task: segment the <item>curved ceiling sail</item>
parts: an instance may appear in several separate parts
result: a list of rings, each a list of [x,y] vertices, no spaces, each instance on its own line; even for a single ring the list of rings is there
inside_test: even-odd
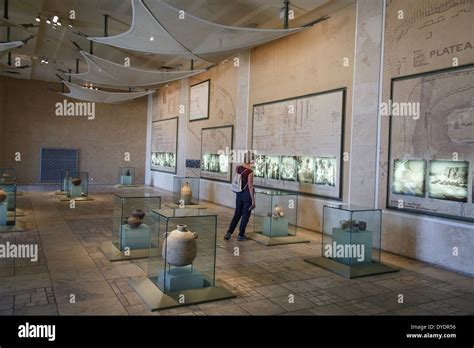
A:
[[[133,16],[132,25],[127,32],[115,36],[99,38],[93,37],[88,38],[93,41],[131,50],[168,55],[178,55],[201,59],[213,63],[218,63],[242,50],[266,43],[293,33],[303,30],[305,28],[285,29],[260,29],[233,27],[216,24],[185,13],[184,18],[180,20],[180,10],[158,0],[132,0]]]
[[[19,47],[24,45],[24,42],[22,41],[16,41],[12,42],[0,43],[0,53],[7,51],[14,48]]]
[[[154,93],[154,91],[128,92],[109,92],[87,88],[65,81],[62,82],[69,88],[70,92],[68,93],[59,93],[67,97],[83,101],[91,102],[104,103],[119,103],[129,101],[135,99]]]
[[[165,55],[181,55],[188,56],[190,60],[198,58],[194,56],[189,51],[178,42],[158,23],[150,12],[143,4],[141,0],[131,0],[133,16],[131,26],[128,31],[115,36],[99,37],[90,37],[87,39],[100,43],[131,50],[149,53],[157,53]]]
[[[87,62],[88,68],[88,72],[76,74],[70,73],[66,73],[66,75],[85,81],[92,82],[98,84],[114,86],[124,86],[131,87],[155,85],[172,81],[187,77],[204,72],[204,69],[187,71],[161,71],[145,70],[128,67],[106,60],[90,54],[84,51],[80,52]]]

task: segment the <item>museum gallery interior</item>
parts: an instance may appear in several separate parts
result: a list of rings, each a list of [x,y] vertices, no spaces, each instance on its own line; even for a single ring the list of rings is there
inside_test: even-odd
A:
[[[0,0],[0,315],[310,315],[474,315],[474,0],[194,0]],[[231,221],[234,215],[242,221],[232,234]]]

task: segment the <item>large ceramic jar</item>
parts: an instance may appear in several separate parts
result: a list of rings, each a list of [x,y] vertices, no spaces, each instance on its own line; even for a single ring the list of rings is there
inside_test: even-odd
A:
[[[192,201],[192,192],[189,182],[184,182],[186,183],[182,186],[180,196],[180,200],[182,200],[185,205],[190,205]]]
[[[0,189],[0,203],[4,202],[7,198],[7,193],[4,191]]]
[[[197,254],[197,244],[196,239],[198,238],[198,234],[190,231],[187,229],[187,225],[179,224],[181,225],[177,225],[177,229],[171,232],[167,232],[164,234],[165,240],[162,251],[162,255],[168,264],[175,266],[184,266],[192,264]]]

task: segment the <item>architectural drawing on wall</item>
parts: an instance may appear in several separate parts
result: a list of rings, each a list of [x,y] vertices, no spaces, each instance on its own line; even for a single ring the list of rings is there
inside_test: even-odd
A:
[[[315,178],[314,183],[317,185],[323,185],[335,187],[336,183],[336,157],[315,157]]]
[[[474,221],[474,206],[468,185],[470,173],[468,163],[474,163],[474,135],[473,131],[474,117],[474,107],[471,102],[474,98],[474,64],[392,79],[391,103],[420,103],[420,117],[390,117],[389,158],[390,167],[388,185],[387,206],[391,208],[470,221]],[[410,196],[402,195],[395,190],[394,159],[413,158],[429,161],[427,186],[428,196]],[[399,200],[403,200],[403,208],[399,204]]]
[[[233,144],[233,126],[219,126],[221,127],[204,128],[202,129],[201,138],[201,178],[229,182],[231,181],[232,170],[230,154]]]
[[[176,168],[178,136],[178,117],[156,121],[152,123],[152,132],[151,155],[151,169],[154,170],[172,173],[176,173]]]
[[[393,70],[397,75],[408,69],[429,66],[443,66],[443,64],[451,64],[451,59],[457,57],[461,59],[462,55],[472,49],[472,30],[460,30],[454,34],[447,35],[446,28],[470,28],[472,24],[472,1],[460,0],[437,0],[433,2],[427,1],[408,1],[404,7],[404,19],[400,20],[398,11],[401,1],[387,1],[385,25],[385,56],[387,60],[386,69]],[[454,38],[449,41],[445,40],[450,37]]]
[[[468,184],[469,162],[465,161],[450,161],[435,160],[430,161],[429,176],[429,197],[438,199],[462,202],[467,202],[468,194]]]
[[[209,118],[210,91],[210,80],[206,80],[190,87],[190,113],[189,120],[192,121],[200,120]]]
[[[152,156],[151,161],[152,161],[152,165],[156,167],[162,167],[175,168],[176,164],[176,154],[172,152],[152,152]]]
[[[418,160],[394,159],[393,178],[393,192],[402,195],[408,195],[421,197],[425,197],[425,184],[426,164],[426,160]]]
[[[293,181],[297,181],[297,157],[295,156],[282,156],[281,158],[280,173],[280,179],[283,180]]]
[[[262,178],[266,177],[266,156],[264,155],[256,155],[255,161],[255,165],[253,170],[254,172],[254,177]]]
[[[280,179],[280,156],[276,156],[270,155],[266,157],[266,161],[265,159],[266,165],[266,177],[267,179],[278,180]]]
[[[338,199],[342,199],[342,162],[345,89],[339,89],[311,95],[256,105],[253,110],[253,128],[252,147],[258,154],[267,156],[267,173],[266,177],[255,176],[255,185],[260,187],[275,188],[317,196],[327,197]],[[277,177],[268,171],[268,160],[269,156],[280,156],[282,160]],[[320,169],[320,184],[316,183],[315,165],[316,158],[321,158]],[[286,168],[296,167],[296,174],[289,174]],[[331,174],[324,172],[323,165],[330,165]],[[328,163],[322,158],[332,158]]]
[[[299,156],[298,159],[298,181],[301,183],[306,183],[313,184],[314,182],[314,178],[315,162],[313,157],[311,156]]]
[[[158,94],[159,94],[157,107],[158,107],[160,111],[159,115],[163,118],[167,118],[174,117],[179,115],[179,107],[181,87],[179,81],[178,83],[174,82],[169,84],[168,87],[163,88],[159,90]]]

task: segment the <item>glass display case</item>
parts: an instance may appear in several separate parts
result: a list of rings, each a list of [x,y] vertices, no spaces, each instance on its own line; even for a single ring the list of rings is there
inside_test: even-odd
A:
[[[335,205],[324,205],[323,209],[322,242],[321,257],[314,258],[305,260],[318,265],[350,278],[397,271],[397,269],[385,265],[380,262],[381,239],[382,213],[381,209],[375,209],[352,205],[346,205],[339,204]]]
[[[61,170],[60,175],[60,188],[59,192],[63,194],[67,194],[68,189],[69,171],[70,170]]]
[[[11,183],[16,182],[16,168],[0,168],[0,184],[7,184]]]
[[[154,211],[157,227],[152,233],[150,247],[155,249],[157,241],[161,252],[157,255],[150,254],[148,264],[148,279],[132,280],[130,283],[138,292],[150,309],[155,310],[200,303],[234,297],[232,293],[221,287],[216,286],[215,274],[216,258],[217,215],[204,209],[163,209]]]
[[[17,186],[15,182],[11,182],[7,183],[3,182],[0,185],[0,227],[11,226],[15,226],[16,222],[16,206],[17,190]]]
[[[118,178],[119,186],[134,186],[135,184],[135,168],[133,167],[120,167],[119,169]]]
[[[76,199],[87,198],[88,196],[88,191],[89,177],[88,172],[82,172],[70,171],[67,178],[67,198],[72,198]]]
[[[175,176],[173,180],[173,202],[176,207],[185,208],[190,206],[199,205],[199,201],[200,177],[179,177]]]
[[[255,208],[253,211],[253,233],[247,234],[250,238],[268,245],[274,245],[306,242],[310,242],[305,239],[296,237],[297,231],[297,212],[298,194],[279,190],[255,189]]]
[[[131,192],[129,193],[119,193],[114,196],[113,225],[112,230],[112,241],[101,245],[100,248],[106,257],[111,261],[115,261],[148,257],[150,246],[151,231],[156,230],[156,222],[152,213],[152,210],[161,209],[161,196],[147,192]],[[158,248],[158,243],[151,243],[157,246]]]

